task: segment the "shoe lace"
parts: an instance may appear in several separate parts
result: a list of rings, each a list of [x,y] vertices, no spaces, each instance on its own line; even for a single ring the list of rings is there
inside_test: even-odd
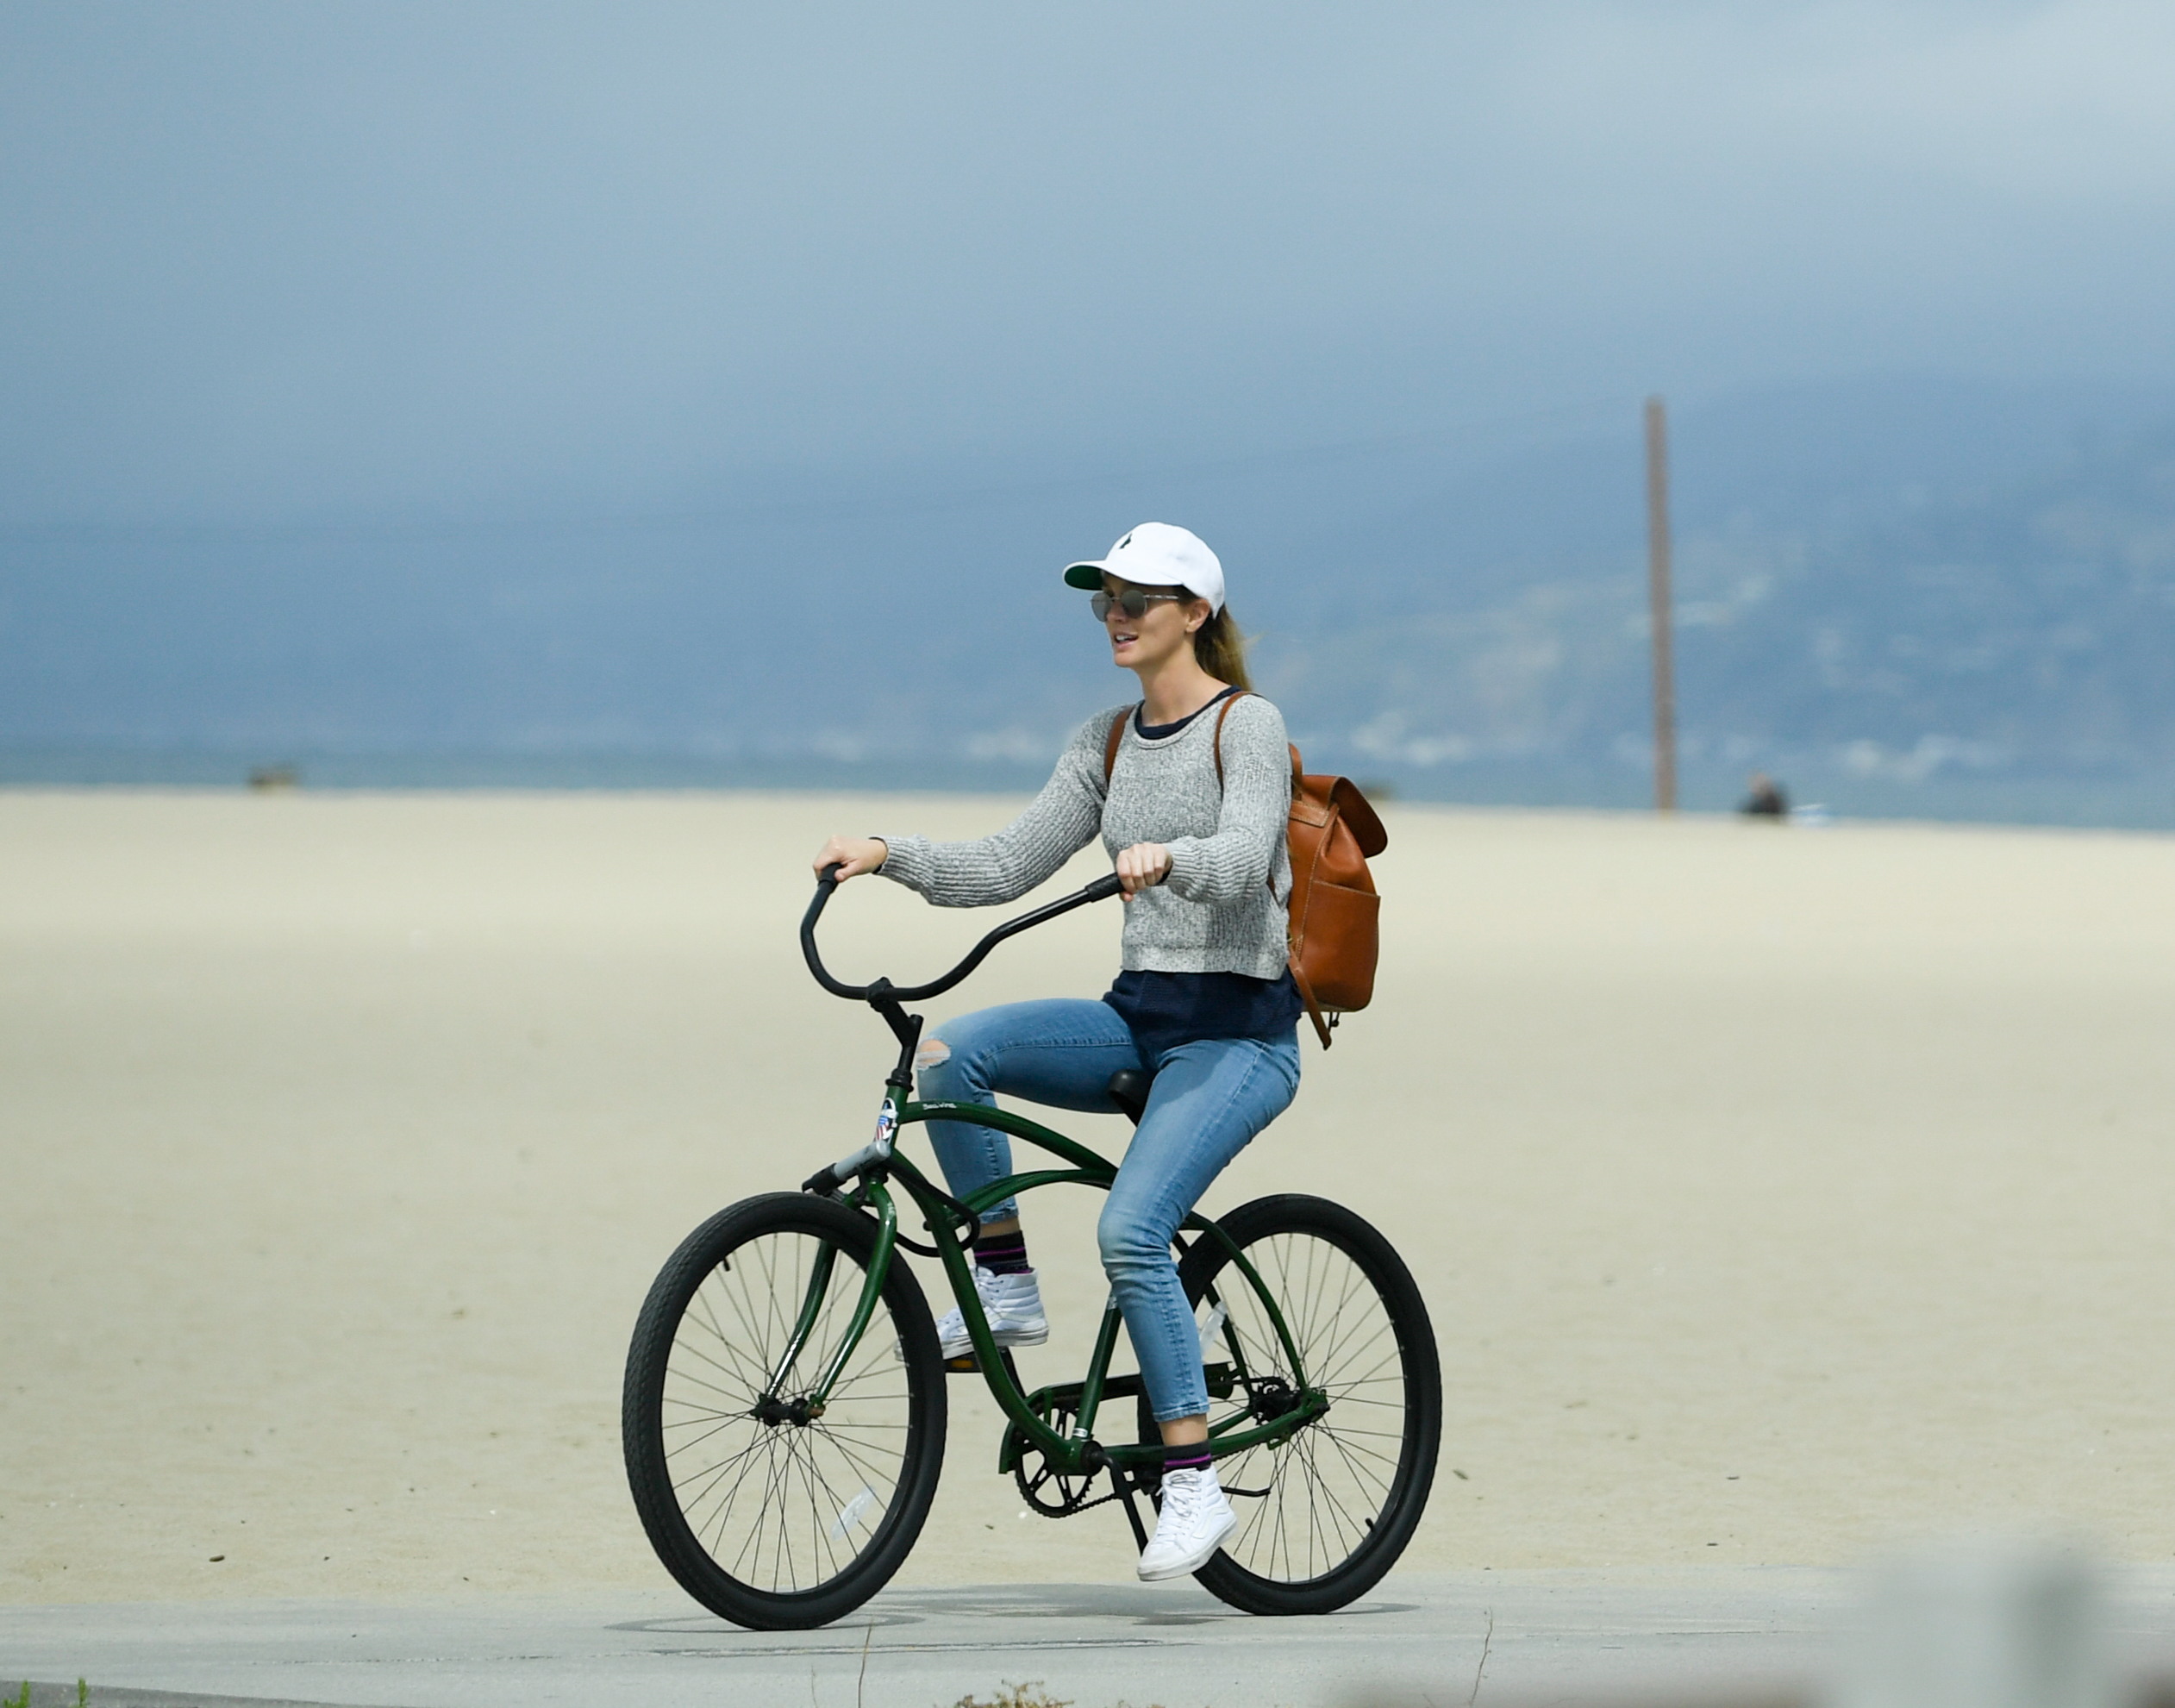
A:
[[[1203,1479],[1197,1474],[1177,1473],[1166,1478],[1163,1487],[1164,1498],[1161,1517],[1178,1526],[1191,1523],[1197,1508],[1203,1505],[1205,1490]]]

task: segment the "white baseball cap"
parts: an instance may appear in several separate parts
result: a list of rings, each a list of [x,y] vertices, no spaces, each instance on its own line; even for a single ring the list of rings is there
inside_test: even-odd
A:
[[[1219,560],[1203,541],[1184,528],[1150,521],[1137,525],[1119,540],[1103,560],[1077,562],[1066,568],[1063,578],[1068,585],[1090,591],[1099,590],[1106,574],[1141,586],[1178,586],[1209,602],[1213,612],[1222,612],[1225,601],[1224,579]]]

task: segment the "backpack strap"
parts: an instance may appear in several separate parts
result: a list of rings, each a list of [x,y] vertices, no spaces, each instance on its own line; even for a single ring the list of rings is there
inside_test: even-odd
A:
[[[1239,700],[1251,696],[1253,691],[1242,690],[1225,699],[1220,710],[1215,733],[1213,751],[1220,791],[1223,785],[1223,770],[1221,757],[1220,740],[1222,725],[1232,707]],[[1287,743],[1291,762],[1294,797],[1295,800],[1301,783],[1302,767],[1300,755],[1296,747]]]
[[[1297,956],[1288,954],[1287,964],[1305,1009],[1326,1051],[1332,1043],[1330,1023],[1326,1019]],[[1228,697],[1221,707],[1215,731],[1215,761],[1220,791],[1224,783],[1220,745],[1222,727],[1234,704],[1248,695],[1249,691],[1243,691]],[[1291,748],[1294,798],[1300,787],[1300,760],[1296,748]],[[1273,876],[1267,879],[1273,895]]]
[[[1332,1023],[1325,1017],[1297,956],[1291,954],[1288,959],[1288,966],[1308,1015],[1316,1031],[1322,1048],[1326,1051],[1332,1047]]]
[[[1122,713],[1113,723],[1106,740],[1103,772],[1106,796],[1126,726],[1139,708]],[[1219,760],[1219,779],[1221,775]]]
[[[1226,699],[1221,708],[1216,727],[1213,750],[1220,792],[1224,782],[1220,745],[1222,724],[1231,708],[1238,700],[1248,697],[1252,691],[1242,690]],[[1291,763],[1293,798],[1297,800],[1302,782],[1302,762],[1297,747],[1287,743]]]
[[[1221,706],[1216,724],[1213,742],[1215,765],[1220,793],[1223,786],[1224,778],[1220,744],[1222,729],[1229,712],[1237,701],[1249,696],[1250,691],[1242,690],[1225,698]]]

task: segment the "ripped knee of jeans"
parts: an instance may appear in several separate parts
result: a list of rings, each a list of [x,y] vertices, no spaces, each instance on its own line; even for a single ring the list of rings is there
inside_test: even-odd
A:
[[[923,1072],[941,1066],[950,1060],[952,1053],[949,1045],[940,1037],[930,1037],[920,1042],[915,1052],[914,1065],[917,1072]]]

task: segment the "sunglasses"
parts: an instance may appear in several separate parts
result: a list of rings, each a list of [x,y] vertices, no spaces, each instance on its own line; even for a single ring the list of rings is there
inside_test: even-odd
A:
[[[1120,610],[1128,617],[1136,620],[1144,616],[1150,604],[1159,602],[1184,602],[1189,596],[1180,593],[1150,593],[1137,588],[1128,588],[1116,595],[1106,591],[1095,593],[1091,598],[1091,608],[1097,623],[1105,622],[1113,608]]]

